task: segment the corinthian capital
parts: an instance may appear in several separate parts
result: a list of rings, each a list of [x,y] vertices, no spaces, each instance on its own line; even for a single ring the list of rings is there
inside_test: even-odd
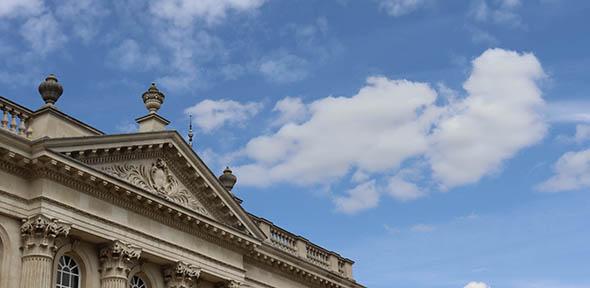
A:
[[[200,268],[194,266],[180,261],[175,264],[169,266],[164,269],[164,279],[167,288],[188,288],[193,287],[199,277],[201,272]]]
[[[57,238],[67,236],[72,225],[61,222],[56,219],[51,219],[46,216],[40,214],[23,220],[23,224],[21,226],[21,235],[23,242],[23,248],[24,256],[35,255],[39,256],[52,257],[55,250],[55,243]]]
[[[101,278],[118,278],[127,279],[128,273],[138,261],[141,254],[141,249],[132,245],[123,242],[118,240],[116,240],[100,250],[99,256],[101,264],[100,273],[101,271]]]
[[[237,281],[233,280],[229,280],[229,281],[222,283],[217,284],[216,287],[217,288],[239,288],[241,285],[241,283]]]

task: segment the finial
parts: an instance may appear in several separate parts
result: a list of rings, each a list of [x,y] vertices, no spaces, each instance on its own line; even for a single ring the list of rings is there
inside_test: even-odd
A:
[[[189,115],[189,128],[188,135],[189,143],[192,148],[193,145],[193,136],[194,136],[192,128],[192,115]]]
[[[161,92],[159,91],[154,82],[153,81],[147,91],[143,93],[142,98],[144,102],[146,107],[149,111],[149,113],[155,113],[159,110],[161,106],[164,101],[165,95]]]
[[[59,99],[63,92],[63,87],[58,81],[57,77],[53,74],[49,74],[44,81],[39,84],[38,90],[46,104],[47,105],[53,105]]]
[[[222,175],[219,176],[219,179],[222,185],[229,191],[231,191],[237,181],[237,177],[233,174],[232,175],[232,170],[228,167],[226,167]]]

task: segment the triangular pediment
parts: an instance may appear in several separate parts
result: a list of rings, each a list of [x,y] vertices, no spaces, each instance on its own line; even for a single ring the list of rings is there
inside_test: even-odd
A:
[[[120,179],[168,200],[195,211],[200,214],[210,217],[215,218],[205,207],[199,199],[199,192],[195,189],[191,189],[179,179],[179,177],[172,172],[172,169],[165,158],[153,158],[149,159],[138,159],[121,162],[108,163],[104,163],[93,165],[93,167],[105,173]]]
[[[265,237],[240,204],[238,199],[221,185],[216,177],[196,154],[176,132],[168,131],[161,132],[60,139],[48,139],[40,143],[46,148],[72,158],[102,173],[106,176],[115,178],[179,206],[193,211],[216,222],[220,223],[261,239]]]

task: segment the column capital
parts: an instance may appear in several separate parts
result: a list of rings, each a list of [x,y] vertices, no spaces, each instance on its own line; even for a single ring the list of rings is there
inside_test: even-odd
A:
[[[180,261],[179,261],[174,264],[166,267],[163,272],[164,274],[164,280],[166,284],[166,288],[188,288],[193,287],[199,277],[200,277],[201,269],[193,265]]]
[[[23,257],[30,256],[42,256],[52,258],[56,249],[56,239],[62,237],[66,237],[71,229],[71,225],[60,221],[54,218],[50,218],[44,215],[40,214],[22,220],[21,231],[21,235],[23,242]]]
[[[240,282],[233,280],[229,280],[229,281],[222,283],[218,283],[216,286],[216,288],[238,288],[241,286],[241,282]]]
[[[138,247],[116,240],[101,249],[99,253],[99,257],[101,265],[100,269],[101,279],[114,278],[120,278],[126,281],[128,277],[128,274],[135,264],[136,265],[140,257],[142,250]]]

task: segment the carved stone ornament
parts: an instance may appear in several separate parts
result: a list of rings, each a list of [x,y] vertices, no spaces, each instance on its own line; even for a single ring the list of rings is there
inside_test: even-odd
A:
[[[193,287],[200,275],[201,270],[194,266],[180,261],[164,269],[164,279],[167,288],[188,288]]]
[[[101,265],[100,269],[101,277],[102,279],[109,278],[116,278],[127,279],[129,271],[136,265],[141,253],[141,249],[126,243],[116,240],[100,250],[99,257]]]
[[[39,215],[26,219],[24,219],[20,229],[23,242],[23,248],[24,256],[31,255],[41,255],[49,257],[52,257],[56,247],[56,239],[60,237],[66,237],[68,234],[72,225],[60,222],[56,219],[51,219],[43,215]]]
[[[229,280],[229,281],[222,283],[217,284],[215,287],[218,288],[240,288],[241,284],[240,282],[233,280]]]
[[[199,203],[194,194],[187,190],[171,172],[166,162],[162,159],[158,159],[150,165],[140,164],[127,164],[102,167],[102,170],[106,173],[122,179],[134,185],[153,193],[205,215],[209,216],[208,211]]]

